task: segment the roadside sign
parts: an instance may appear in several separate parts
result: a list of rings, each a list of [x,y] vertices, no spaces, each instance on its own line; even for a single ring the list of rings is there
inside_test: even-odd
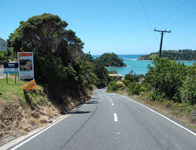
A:
[[[24,86],[23,85],[23,89],[22,87],[23,91],[27,93],[28,92],[31,90],[32,90],[36,88],[36,84],[35,79],[31,81]]]
[[[9,73],[18,73],[18,63],[4,63],[4,73],[8,74]]]
[[[19,52],[17,53],[19,60],[19,80],[22,79],[34,79],[34,65],[33,56],[33,52]]]

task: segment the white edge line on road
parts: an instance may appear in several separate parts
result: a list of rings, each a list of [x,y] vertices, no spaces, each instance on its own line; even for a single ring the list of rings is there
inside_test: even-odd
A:
[[[195,136],[196,136],[196,133],[195,133],[188,129],[177,123],[165,116],[161,114],[146,106],[138,102],[131,99],[125,97],[126,99],[131,100],[131,101],[136,103],[144,107],[157,114],[171,122],[176,125],[187,131]]]
[[[53,124],[52,124],[39,132],[29,138],[25,140],[19,144],[10,149],[10,150],[14,150],[26,143],[34,138],[47,130],[61,121],[65,119],[71,115],[71,114],[68,115],[59,120]],[[87,104],[84,104],[79,108],[76,110],[80,109],[80,108],[85,106]]]
[[[82,104],[84,105],[79,108],[81,108],[85,106],[86,106],[86,104]]]
[[[114,121],[117,122],[118,122],[117,114],[115,112],[114,114]]]
[[[34,138],[47,130],[61,121],[66,118],[70,116],[70,114],[66,116],[53,124],[47,127],[36,134],[26,140],[21,143],[17,145],[10,149],[13,150],[14,150],[26,143]]]

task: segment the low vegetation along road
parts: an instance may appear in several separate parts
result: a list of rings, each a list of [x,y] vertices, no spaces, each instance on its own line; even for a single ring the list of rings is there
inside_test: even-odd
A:
[[[105,93],[105,89],[104,89],[94,91],[94,96],[91,101],[81,107],[77,111],[72,113],[65,118],[38,133],[11,149],[24,150],[111,150],[161,150],[196,150],[196,134],[193,132],[174,122],[168,118],[154,111],[147,107],[132,100],[116,94]]]

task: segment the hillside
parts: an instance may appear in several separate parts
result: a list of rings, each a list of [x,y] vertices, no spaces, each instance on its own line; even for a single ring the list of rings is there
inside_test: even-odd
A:
[[[126,67],[126,64],[123,63],[123,59],[119,58],[115,53],[105,53],[101,55],[99,59],[100,61],[104,63],[105,67]]]
[[[6,78],[4,78],[0,79],[0,120],[1,120],[0,124],[1,128],[0,137],[0,141],[10,136],[17,136],[25,134],[33,129],[48,123],[51,122],[51,118],[58,115],[60,113],[59,112],[58,108],[53,105],[49,100],[47,95],[44,91],[43,87],[38,85],[36,89],[36,90],[33,91],[26,94],[24,94],[22,88],[28,82],[24,81],[21,81],[15,85],[14,76],[9,76],[8,84],[6,84]]]
[[[193,50],[186,49],[182,50],[177,50],[179,51],[171,50],[164,50],[162,53],[162,57],[167,57],[171,60],[196,60],[196,50]],[[152,53],[147,55],[142,56],[137,60],[151,60],[158,56],[159,54],[157,51],[156,53]]]
[[[8,85],[5,78],[0,79],[0,124],[1,128],[0,135],[0,145],[2,144],[4,139],[8,138],[8,140],[11,135],[14,138],[26,134],[30,131],[36,128],[41,126],[45,126],[50,123],[52,123],[54,118],[71,110],[78,105],[90,99],[90,96],[82,97],[78,96],[72,97],[67,98],[66,101],[67,103],[59,105],[51,99],[48,95],[48,89],[42,85],[37,85],[36,89],[25,94],[21,88],[29,82],[25,81],[21,81],[15,84],[15,76],[9,76],[8,81]],[[90,91],[88,95],[91,95]]]
[[[8,41],[8,49],[9,53],[1,55],[3,57],[7,55],[7,57],[16,58],[15,54],[23,49],[27,52],[33,52],[34,56],[34,67],[35,82],[39,85],[36,90],[26,94],[23,93],[22,88],[26,83],[25,81],[14,84],[14,78],[9,76],[9,84],[6,84],[5,78],[0,79],[0,116],[1,120],[0,125],[1,126],[0,139],[19,133],[23,133],[30,131],[34,125],[39,126],[40,122],[47,123],[48,118],[47,114],[52,117],[50,114],[50,109],[58,111],[55,114],[66,112],[78,105],[86,102],[90,98],[93,88],[106,86],[109,78],[107,70],[102,62],[98,61],[94,61],[90,55],[83,52],[83,48],[84,44],[80,38],[76,36],[75,32],[69,29],[66,29],[68,22],[64,21],[58,16],[46,13],[41,15],[31,17],[26,21],[22,21],[19,26],[14,32],[10,34]],[[45,119],[41,121],[43,115]]]

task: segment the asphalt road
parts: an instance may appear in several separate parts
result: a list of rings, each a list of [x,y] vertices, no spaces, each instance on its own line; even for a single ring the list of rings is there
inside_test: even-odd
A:
[[[120,95],[105,93],[103,89],[94,91],[94,96],[92,100],[83,106],[77,111],[71,114],[66,118],[49,128],[36,135],[14,147],[13,149],[22,150],[196,150],[196,134],[179,125],[165,117],[146,107]]]

